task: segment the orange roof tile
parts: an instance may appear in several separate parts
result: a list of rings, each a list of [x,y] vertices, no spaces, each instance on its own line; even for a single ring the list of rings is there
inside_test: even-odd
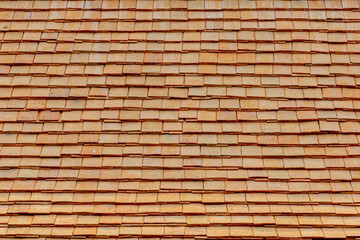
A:
[[[299,238],[336,239],[359,238],[359,178],[360,134],[359,130],[360,86],[359,2],[354,0],[275,1],[212,0],[194,1],[142,0],[74,1],[5,0],[0,2],[1,33],[0,60],[0,223],[0,238],[44,239],[77,238],[141,238],[182,239],[203,238],[220,239]]]

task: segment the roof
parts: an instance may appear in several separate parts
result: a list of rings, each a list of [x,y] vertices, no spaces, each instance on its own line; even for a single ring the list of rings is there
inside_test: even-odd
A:
[[[189,0],[53,1],[21,1],[0,1],[0,238],[64,239],[85,238],[217,238],[274,238],[360,238],[360,127],[360,9],[358,0],[306,1]]]

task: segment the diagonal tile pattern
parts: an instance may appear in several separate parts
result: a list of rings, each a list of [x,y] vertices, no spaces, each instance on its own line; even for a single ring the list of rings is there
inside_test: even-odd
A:
[[[221,0],[84,0],[19,0],[0,2],[0,239],[63,239],[86,238],[97,239],[114,238],[211,239],[312,238],[347,239],[360,237],[360,14],[360,2],[356,0],[301,0],[295,1]]]

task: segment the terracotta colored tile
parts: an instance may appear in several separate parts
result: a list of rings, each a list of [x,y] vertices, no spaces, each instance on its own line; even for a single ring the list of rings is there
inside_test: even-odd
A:
[[[360,153],[358,132],[359,86],[357,19],[358,4],[351,1],[336,2],[198,1],[114,1],[102,2],[0,2],[2,22],[1,28],[11,30],[0,34],[3,40],[0,73],[7,74],[0,79],[0,113],[1,171],[5,178],[1,187],[0,201],[9,201],[17,204],[0,206],[0,224],[10,224],[10,229],[0,230],[0,235],[58,238],[85,237],[152,237],[265,238],[355,238],[360,236],[356,229],[359,180],[357,157]],[[93,21],[78,22],[82,18]]]
[[[123,65],[112,65],[108,64],[110,65],[105,65],[103,74],[119,75],[121,74],[123,69]]]
[[[84,146],[81,153],[85,155],[100,155],[102,150],[102,147],[100,146]]]
[[[198,65],[198,73],[206,73],[215,74],[216,72],[216,66],[214,65]]]
[[[124,65],[123,72],[123,73],[128,74],[136,74],[141,73],[142,66],[140,65]]]
[[[151,63],[161,63],[162,61],[163,55],[160,53],[146,53],[144,58],[144,62]]]

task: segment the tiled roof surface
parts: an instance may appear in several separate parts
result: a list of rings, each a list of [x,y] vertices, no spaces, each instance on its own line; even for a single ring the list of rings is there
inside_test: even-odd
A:
[[[300,1],[194,0],[190,1],[170,0],[61,1],[27,0],[23,1],[0,1],[0,238],[56,239],[81,237],[100,238],[226,238],[345,238],[360,237],[360,113],[360,4],[358,0]]]

